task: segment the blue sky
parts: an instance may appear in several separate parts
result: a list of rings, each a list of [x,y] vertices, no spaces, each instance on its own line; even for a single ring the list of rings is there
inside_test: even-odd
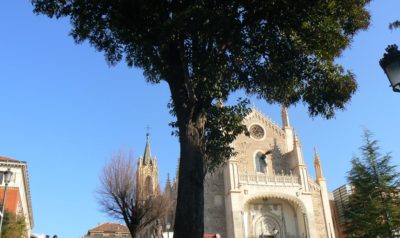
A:
[[[0,155],[28,162],[35,227],[34,233],[56,234],[65,238],[80,237],[97,224],[110,220],[100,210],[95,197],[95,192],[99,185],[98,177],[105,162],[118,149],[133,150],[135,157],[142,155],[144,150],[146,127],[150,126],[152,154],[158,157],[160,182],[163,187],[167,173],[175,174],[179,148],[177,139],[171,135],[171,129],[167,124],[174,119],[168,114],[169,91],[166,84],[153,85],[146,83],[140,69],[127,68],[122,62],[114,68],[107,65],[102,54],[86,44],[76,45],[68,34],[70,27],[68,19],[54,20],[33,14],[30,2],[13,0],[0,2]],[[386,46],[393,43],[400,43],[400,31],[390,31],[387,26],[392,21],[399,18],[400,0],[382,0],[371,3],[372,21],[368,31],[360,32],[338,62],[357,75],[359,89],[345,111],[338,112],[335,119],[308,118],[306,109],[300,104],[289,108],[291,122],[300,137],[306,161],[313,175],[313,147],[317,146],[330,190],[345,183],[352,156],[359,153],[363,128],[369,128],[379,141],[383,152],[392,152],[394,164],[400,165],[399,126],[400,114],[399,110],[400,94],[393,93],[386,78],[378,64]],[[262,101],[253,100],[258,108],[280,124],[280,106],[269,105]]]

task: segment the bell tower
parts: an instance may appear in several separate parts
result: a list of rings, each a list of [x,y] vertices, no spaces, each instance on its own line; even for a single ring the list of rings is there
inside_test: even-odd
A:
[[[143,156],[140,156],[138,160],[137,177],[137,191],[139,200],[143,200],[150,196],[157,195],[160,193],[158,179],[158,170],[156,157],[152,157],[151,153],[149,137],[149,133],[147,130],[146,137],[146,143],[144,152]]]

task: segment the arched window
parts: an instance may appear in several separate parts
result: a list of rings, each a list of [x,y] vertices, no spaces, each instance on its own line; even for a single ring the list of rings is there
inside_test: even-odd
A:
[[[258,152],[255,157],[256,171],[256,172],[265,173],[266,173],[266,166],[267,168],[266,158],[265,154],[261,152]]]
[[[145,181],[145,190],[148,195],[152,195],[153,191],[153,189],[152,178],[149,176],[148,175]]]

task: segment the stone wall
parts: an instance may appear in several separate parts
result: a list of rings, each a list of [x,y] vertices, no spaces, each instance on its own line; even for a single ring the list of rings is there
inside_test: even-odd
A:
[[[204,198],[204,232],[214,234],[219,233],[222,237],[226,237],[225,203],[224,186],[224,181],[223,172],[222,168],[217,170],[212,174],[208,174],[205,179]]]
[[[320,238],[327,238],[327,230],[325,224],[325,220],[323,210],[324,212],[323,207],[320,192],[318,191],[313,191],[312,193],[312,197],[314,212],[315,222],[314,220],[316,230],[317,232],[317,237]]]

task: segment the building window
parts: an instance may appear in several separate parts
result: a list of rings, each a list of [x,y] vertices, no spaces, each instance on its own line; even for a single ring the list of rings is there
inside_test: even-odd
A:
[[[263,138],[265,134],[264,129],[259,125],[256,124],[252,125],[249,129],[250,135],[254,138],[258,140],[262,139]]]
[[[266,173],[266,166],[267,168],[266,158],[265,154],[261,152],[258,152],[255,157],[256,171],[256,172],[265,173]]]
[[[147,194],[148,195],[152,195],[153,191],[153,189],[152,180],[150,176],[149,175],[146,179],[145,184],[145,190]]]

